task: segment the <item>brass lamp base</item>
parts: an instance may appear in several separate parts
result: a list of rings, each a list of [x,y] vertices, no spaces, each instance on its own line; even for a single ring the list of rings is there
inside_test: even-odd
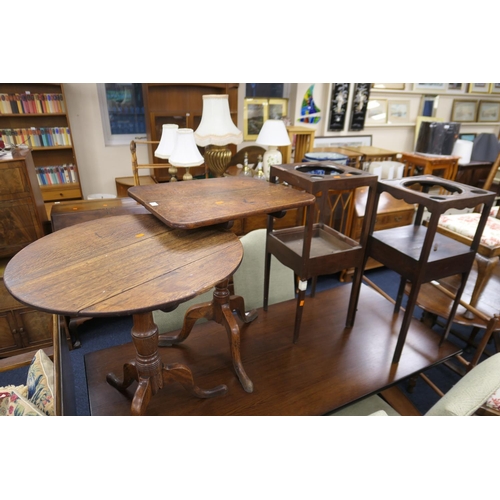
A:
[[[226,147],[228,146],[219,146],[211,145],[206,148],[204,155],[205,161],[207,165],[210,172],[216,177],[222,177],[229,165],[230,160],[232,156],[231,150]]]

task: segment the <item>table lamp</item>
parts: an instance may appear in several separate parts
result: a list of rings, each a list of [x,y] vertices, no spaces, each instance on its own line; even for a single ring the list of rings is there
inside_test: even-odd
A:
[[[169,158],[169,163],[175,167],[181,167],[186,169],[186,173],[182,176],[184,181],[193,179],[192,175],[189,172],[189,168],[201,165],[204,163],[204,159],[199,151],[194,138],[193,129],[182,128],[177,130],[177,136],[174,148]]]
[[[176,141],[178,128],[179,128],[177,124],[163,124],[162,129],[162,133],[160,141],[158,146],[154,153],[154,156],[159,158],[168,160],[173,151]],[[170,181],[171,182],[177,181],[176,174],[178,169],[170,164],[168,171],[171,176]]]
[[[243,139],[242,132],[236,127],[231,119],[227,94],[221,95],[203,95],[203,106],[201,122],[194,134],[196,144],[201,147],[206,147],[204,157],[209,170],[217,177],[222,177],[228,166],[232,155],[231,150],[226,146],[229,144],[240,144]]]
[[[270,119],[265,121],[255,143],[263,146],[267,146],[268,148],[263,157],[263,168],[266,179],[269,179],[271,165],[282,164],[282,154],[277,148],[280,146],[287,146],[291,144],[285,124],[282,120],[274,120]]]

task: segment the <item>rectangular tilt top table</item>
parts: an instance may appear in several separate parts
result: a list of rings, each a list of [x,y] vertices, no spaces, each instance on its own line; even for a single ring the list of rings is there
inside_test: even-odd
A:
[[[231,177],[225,177],[170,183],[166,183],[144,186],[137,186],[129,188],[128,192],[130,196],[143,205],[152,213],[170,227],[189,229],[206,226],[227,223],[238,219],[261,214],[278,214],[289,209],[304,207],[312,204],[316,201],[314,195],[287,186],[274,184],[261,180],[251,178]]]

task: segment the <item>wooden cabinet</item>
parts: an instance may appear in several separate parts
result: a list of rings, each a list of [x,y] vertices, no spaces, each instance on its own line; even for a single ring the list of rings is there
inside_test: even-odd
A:
[[[39,185],[36,176],[32,156],[29,150],[24,150],[17,156],[0,158],[0,258],[11,257],[23,248],[49,232],[50,227]]]
[[[155,141],[160,141],[163,124],[176,124],[181,128],[189,128],[196,130],[200,124],[203,106],[202,95],[213,94],[228,94],[230,111],[233,122],[237,125],[237,108],[238,88],[239,84],[235,83],[144,83],[143,92],[148,140]],[[151,171],[154,178],[159,182],[167,182],[170,178],[167,169],[155,169]],[[155,145],[149,145],[149,155],[150,163],[164,163],[166,162],[154,156]],[[205,175],[205,166],[190,168],[190,173],[194,176]],[[177,177],[181,179],[185,169],[179,168]],[[229,145],[235,154],[236,150],[235,145]],[[204,149],[200,148],[202,153]]]
[[[82,198],[77,162],[72,137],[63,84],[51,83],[0,83],[0,132],[5,143],[19,144],[24,143],[31,148],[34,162],[44,201],[56,201]]]
[[[40,312],[24,305],[14,299],[5,287],[3,280],[4,271],[9,259],[0,259],[0,357],[3,357],[30,351],[36,348],[40,348],[52,345],[52,315],[47,313]]]

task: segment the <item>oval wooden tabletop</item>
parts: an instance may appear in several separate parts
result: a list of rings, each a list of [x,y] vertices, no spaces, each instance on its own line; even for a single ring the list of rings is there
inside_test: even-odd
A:
[[[166,183],[133,187],[128,190],[129,195],[142,204],[151,212],[171,227],[182,228],[193,228],[222,223],[259,214],[266,214],[311,205],[315,200],[314,195],[280,184],[272,184],[268,182],[251,178],[235,177],[227,177],[195,180],[186,182]]]
[[[12,295],[23,303],[46,312],[75,316],[100,316],[129,314],[148,311],[183,302],[209,289],[217,283],[229,277],[239,267],[243,254],[242,245],[235,234],[210,228],[205,228],[188,231],[170,228],[150,214],[111,217],[78,224],[55,232],[34,242],[15,255],[7,265],[4,276],[5,285]]]

